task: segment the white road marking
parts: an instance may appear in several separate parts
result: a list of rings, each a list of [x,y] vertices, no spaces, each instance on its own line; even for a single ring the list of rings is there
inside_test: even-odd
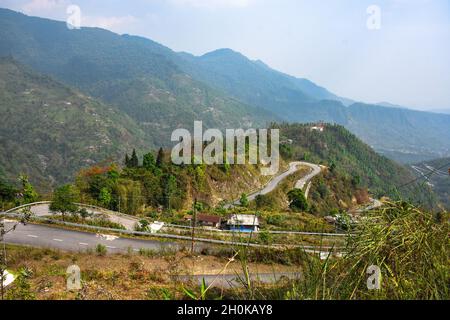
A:
[[[60,239],[53,239],[53,241],[62,242],[64,241]]]
[[[106,248],[113,249],[118,249],[116,247],[110,246],[106,246]]]
[[[79,243],[79,245],[86,246],[90,245],[87,243]]]
[[[29,237],[34,238],[38,238],[38,236],[32,235],[26,235]]]

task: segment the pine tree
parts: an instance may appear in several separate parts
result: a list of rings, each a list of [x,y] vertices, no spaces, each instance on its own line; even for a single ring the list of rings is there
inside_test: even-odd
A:
[[[130,166],[134,168],[137,168],[139,166],[139,162],[135,149],[133,149],[133,151],[130,161]]]
[[[143,166],[146,170],[151,171],[152,171],[155,169],[156,163],[154,156],[151,152],[146,154],[145,154],[143,158]]]
[[[127,153],[125,157],[125,159],[124,163],[126,167],[130,167],[130,159],[128,153]]]
[[[164,153],[162,148],[160,148],[158,152],[156,163],[157,167],[160,168],[161,168],[164,162]]]

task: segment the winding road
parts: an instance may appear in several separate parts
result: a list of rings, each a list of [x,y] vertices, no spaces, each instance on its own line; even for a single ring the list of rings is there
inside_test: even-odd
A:
[[[309,173],[297,181],[295,185],[295,189],[304,189],[304,186],[309,182],[316,176],[321,173],[321,167],[315,164],[310,163],[306,162],[296,161],[298,162],[291,162],[289,165],[289,169],[283,173],[275,177],[262,189],[247,196],[249,201],[254,201],[258,195],[265,195],[270,193],[276,189],[281,182],[291,175],[295,173],[301,169],[299,167],[310,167],[310,173]],[[240,205],[240,200],[237,200],[231,204],[226,205],[224,208],[227,209]]]
[[[5,235],[5,242],[13,244],[18,244],[53,248],[71,251],[78,251],[82,249],[95,249],[98,244],[102,244],[107,248],[108,252],[129,252],[129,250],[139,251],[141,249],[148,249],[157,250],[164,247],[179,248],[179,244],[175,242],[164,242],[153,240],[145,240],[124,238],[78,231],[74,231],[55,227],[32,224],[18,225],[16,230]],[[305,184],[321,172],[321,168],[317,165],[305,162],[291,162],[288,170],[275,177],[261,190],[252,194],[248,197],[250,201],[254,200],[258,195],[264,195],[271,192],[284,180],[289,176],[300,170],[300,167],[310,167],[310,172],[306,175],[298,180],[295,186],[297,188],[304,188]],[[97,207],[78,204],[82,207],[86,207],[91,213],[98,215],[106,215],[110,220],[124,225],[128,231],[132,231],[138,219]],[[37,217],[44,217],[52,214],[49,208],[50,202],[41,202],[31,205],[31,212]],[[229,244],[225,241],[212,240],[204,239],[196,239],[196,241],[202,242],[208,242],[220,244]],[[307,251],[317,253],[316,249],[311,247],[304,247]],[[20,207],[7,211],[7,213],[19,212]],[[238,204],[239,200],[234,203],[227,207],[231,207]],[[169,235],[173,239],[178,239],[177,236]],[[14,223],[12,221],[8,221],[6,225]],[[184,240],[182,236],[178,238]]]
[[[76,204],[81,208],[85,208],[91,214],[95,216],[99,216],[107,218],[109,221],[120,224],[126,228],[126,230],[133,231],[136,224],[140,220],[135,217],[127,215],[121,213],[98,207],[89,205],[81,204]],[[43,201],[33,204],[31,204],[30,210],[33,215],[37,217],[47,217],[53,214],[50,208],[50,201]],[[16,212],[23,207],[29,207],[29,204],[6,211],[8,213]]]

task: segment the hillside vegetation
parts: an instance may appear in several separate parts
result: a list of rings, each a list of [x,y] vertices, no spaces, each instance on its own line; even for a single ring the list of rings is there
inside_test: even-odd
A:
[[[185,53],[177,53],[162,45],[148,39],[126,35],[121,36],[105,30],[94,28],[83,28],[79,30],[68,30],[65,23],[27,16],[8,10],[0,9],[0,56],[11,55],[21,62],[79,89],[86,94],[99,98],[131,116],[160,146],[169,146],[171,130],[181,126],[191,128],[193,120],[204,120],[206,126],[221,128],[256,127],[265,125],[269,121],[284,121],[305,123],[319,121],[339,124],[344,126],[378,151],[402,161],[415,161],[430,157],[436,158],[450,155],[450,115],[422,112],[394,107],[361,104],[338,96],[306,79],[295,78],[272,69],[260,61],[252,61],[240,54],[229,49],[221,49],[198,57]]]
[[[431,208],[436,200],[431,189],[418,184],[410,184],[403,186],[416,178],[411,171],[389,159],[376,153],[372,148],[364,143],[343,127],[338,125],[324,125],[323,132],[311,129],[316,124],[282,124],[273,126],[279,128],[284,142],[281,150],[284,157],[288,159],[304,160],[325,165],[327,169],[324,176],[314,181],[311,196],[321,201],[329,199],[331,188],[336,192],[347,193],[347,198],[351,197],[350,190],[367,188],[372,196],[378,198],[385,196],[396,198],[400,197]]]
[[[2,121],[0,128],[0,167],[9,180],[15,183],[19,174],[23,173],[29,175],[32,183],[37,185],[41,191],[49,191],[53,185],[70,180],[78,169],[109,159],[115,159],[131,146],[144,147],[146,138],[144,132],[128,117],[118,111],[61,84],[47,76],[40,75],[8,58],[0,59],[0,117]]]
[[[0,56],[10,56],[40,72],[51,75],[66,84],[77,88],[86,94],[99,98],[131,117],[152,139],[159,146],[170,146],[171,131],[180,127],[191,129],[195,120],[203,120],[205,127],[224,128],[258,127],[278,117],[233,99],[184,73],[173,60],[174,52],[150,40],[126,35],[122,36],[97,28],[83,28],[79,30],[69,30],[65,23],[38,18],[29,17],[9,10],[0,9]]]

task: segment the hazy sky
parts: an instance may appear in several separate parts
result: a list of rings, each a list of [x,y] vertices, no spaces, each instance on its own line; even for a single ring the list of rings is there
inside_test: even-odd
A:
[[[127,33],[148,37],[178,51],[185,51],[198,55],[220,48],[226,47],[241,52],[252,59],[261,59],[272,67],[292,75],[309,79],[339,95],[366,102],[386,102],[422,109],[450,108],[450,1],[446,0],[225,0],[130,0],[126,1],[110,0],[0,0],[0,7],[6,7],[29,14],[66,21],[68,4],[75,4],[81,8],[83,25],[98,26],[120,33]],[[366,26],[370,15],[366,12],[370,5],[377,5],[381,11],[380,30],[371,30]]]

